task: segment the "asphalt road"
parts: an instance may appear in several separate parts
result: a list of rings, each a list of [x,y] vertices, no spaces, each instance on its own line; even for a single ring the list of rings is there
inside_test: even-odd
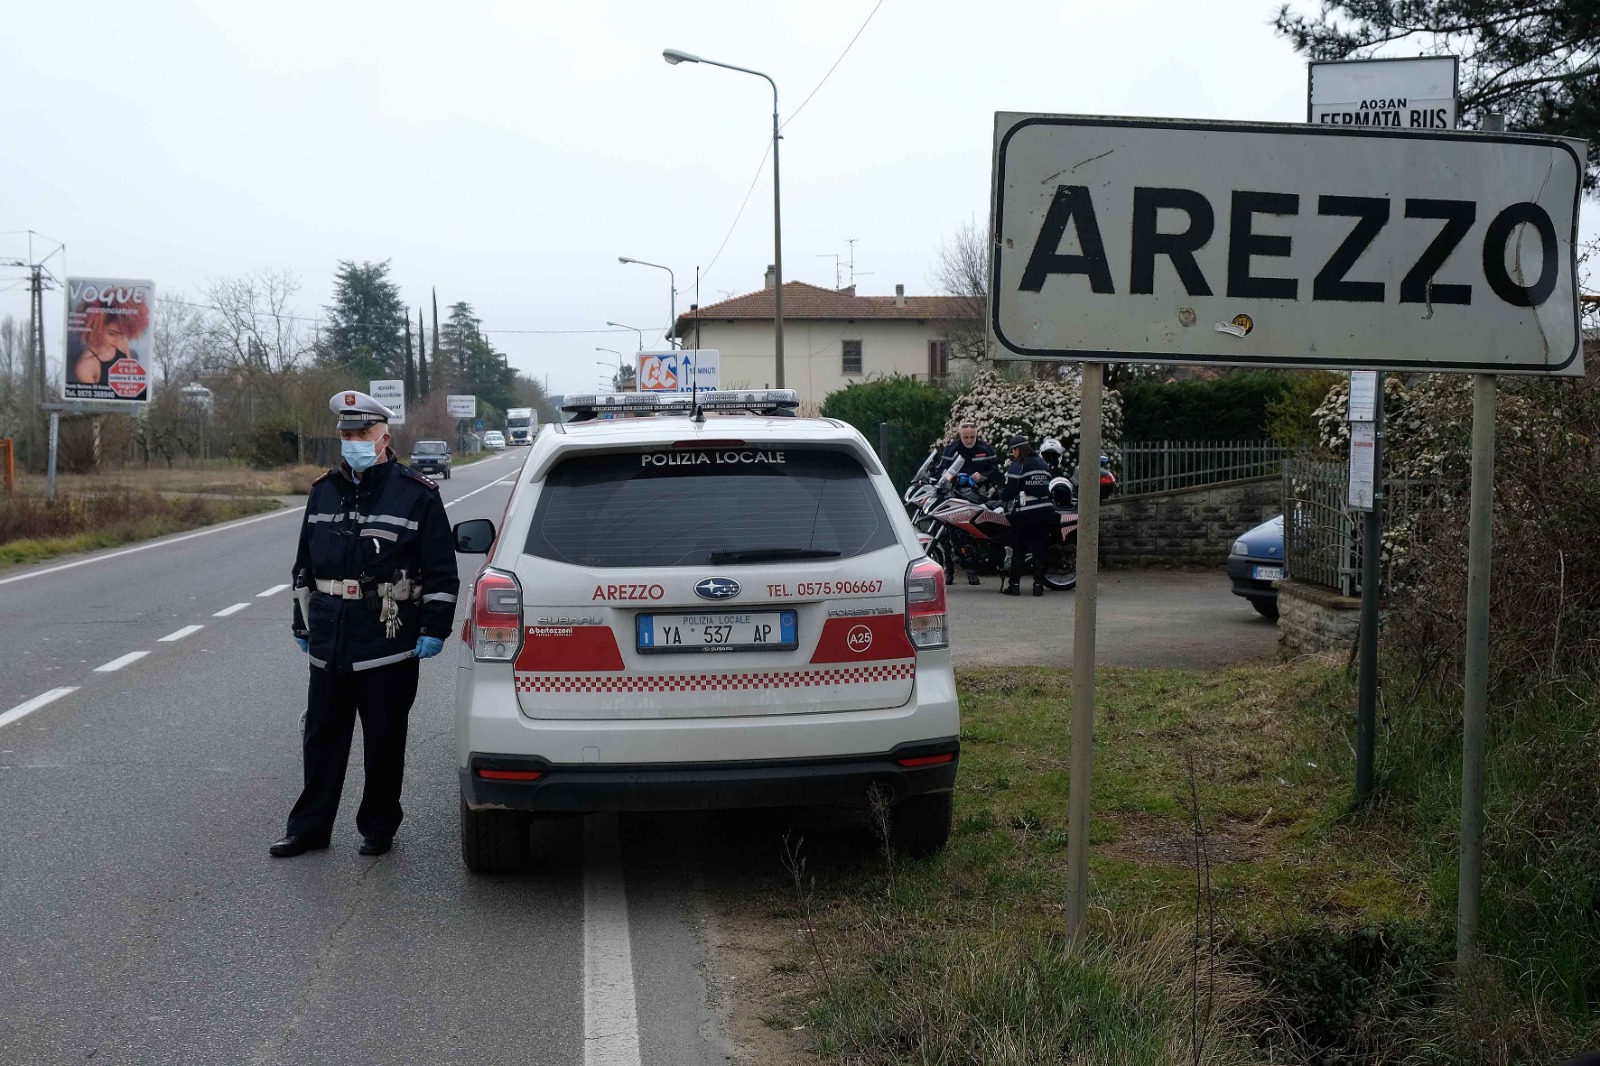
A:
[[[542,860],[526,876],[471,877],[459,861],[453,733],[453,648],[422,666],[422,687],[412,714],[404,800],[407,816],[392,854],[374,860],[357,856],[353,813],[363,778],[356,755],[332,849],[283,862],[266,855],[300,786],[299,725],[308,665],[289,637],[289,580],[300,509],[0,575],[0,849],[0,1060],[6,1063],[547,1064],[686,1066],[727,1061],[726,1043],[703,979],[692,847],[679,857],[627,846],[630,828],[598,819],[554,821],[536,830]],[[500,516],[523,451],[469,465],[441,487],[453,520]],[[597,987],[584,932],[601,906],[634,987]],[[620,1027],[633,1030],[628,1040],[595,1040]],[[471,580],[477,558],[462,558],[462,581]]]
[[[1259,616],[1244,598],[1233,595],[1221,561],[1214,572],[1139,570],[1100,572],[1097,612],[1096,663],[1207,669],[1230,663],[1271,657],[1276,651],[1277,625]],[[1025,578],[1022,597],[1001,597],[999,577],[985,577],[977,588],[966,584],[961,572],[949,590],[953,655],[957,665],[1033,664],[1071,666],[1076,592],[1049,592],[1038,598],[1028,595],[1032,586]]]

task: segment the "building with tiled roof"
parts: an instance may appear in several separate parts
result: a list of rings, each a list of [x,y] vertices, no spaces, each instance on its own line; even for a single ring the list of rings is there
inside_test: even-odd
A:
[[[951,328],[963,324],[970,328],[983,311],[967,298],[942,296],[907,296],[899,284],[894,296],[859,296],[853,286],[836,290],[800,282],[786,282],[783,287],[785,346],[785,386],[796,390],[804,404],[819,404],[825,396],[854,382],[898,374],[923,380],[940,380],[949,370]],[[674,328],[681,345],[719,350],[721,388],[758,388],[772,385],[774,372],[774,291],[770,267],[765,288],[680,314]]]

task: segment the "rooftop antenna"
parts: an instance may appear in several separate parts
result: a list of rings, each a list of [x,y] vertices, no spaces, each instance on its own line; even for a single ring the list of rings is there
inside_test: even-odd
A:
[[[849,247],[849,267],[850,271],[851,285],[854,286],[855,282],[856,274],[854,254],[854,245],[860,239],[856,238],[849,238],[846,242]]]
[[[841,288],[841,256],[836,253],[823,253],[813,255],[819,258],[833,258],[835,267],[835,289]]]

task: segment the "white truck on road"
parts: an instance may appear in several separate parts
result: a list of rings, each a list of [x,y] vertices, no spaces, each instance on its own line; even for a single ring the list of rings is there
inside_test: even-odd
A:
[[[530,408],[509,408],[506,413],[507,441],[510,445],[530,446],[538,432],[537,420],[534,409]]]

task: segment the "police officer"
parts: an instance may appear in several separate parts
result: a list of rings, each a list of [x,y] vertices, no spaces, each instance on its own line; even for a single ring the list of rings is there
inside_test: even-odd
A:
[[[995,478],[998,466],[998,456],[993,446],[979,437],[977,423],[968,418],[959,425],[957,438],[947,445],[941,457],[940,468],[945,470],[958,457],[963,459],[961,474],[970,476],[974,484],[980,485]]]
[[[294,568],[293,635],[312,666],[303,731],[304,787],[288,818],[286,835],[270,847],[271,856],[284,858],[327,847],[337,813],[357,714],[362,722],[366,787],[356,818],[363,856],[387,853],[403,816],[400,801],[408,717],[417,690],[420,660],[438,654],[452,630],[459,583],[452,534],[436,484],[395,460],[388,425],[391,412],[365,393],[344,390],[329,400],[340,433],[343,462],[314,481],[308,498]]]
[[[1026,437],[1018,435],[1011,438],[1007,445],[1011,460],[1005,472],[1000,497],[1007,509],[1011,530],[1012,554],[1008,586],[1003,583],[1002,594],[1020,595],[1020,580],[1026,555],[1032,553],[1034,568],[1033,596],[1043,596],[1048,547],[1052,532],[1059,519],[1050,491],[1050,472],[1046,463],[1036,455]]]

